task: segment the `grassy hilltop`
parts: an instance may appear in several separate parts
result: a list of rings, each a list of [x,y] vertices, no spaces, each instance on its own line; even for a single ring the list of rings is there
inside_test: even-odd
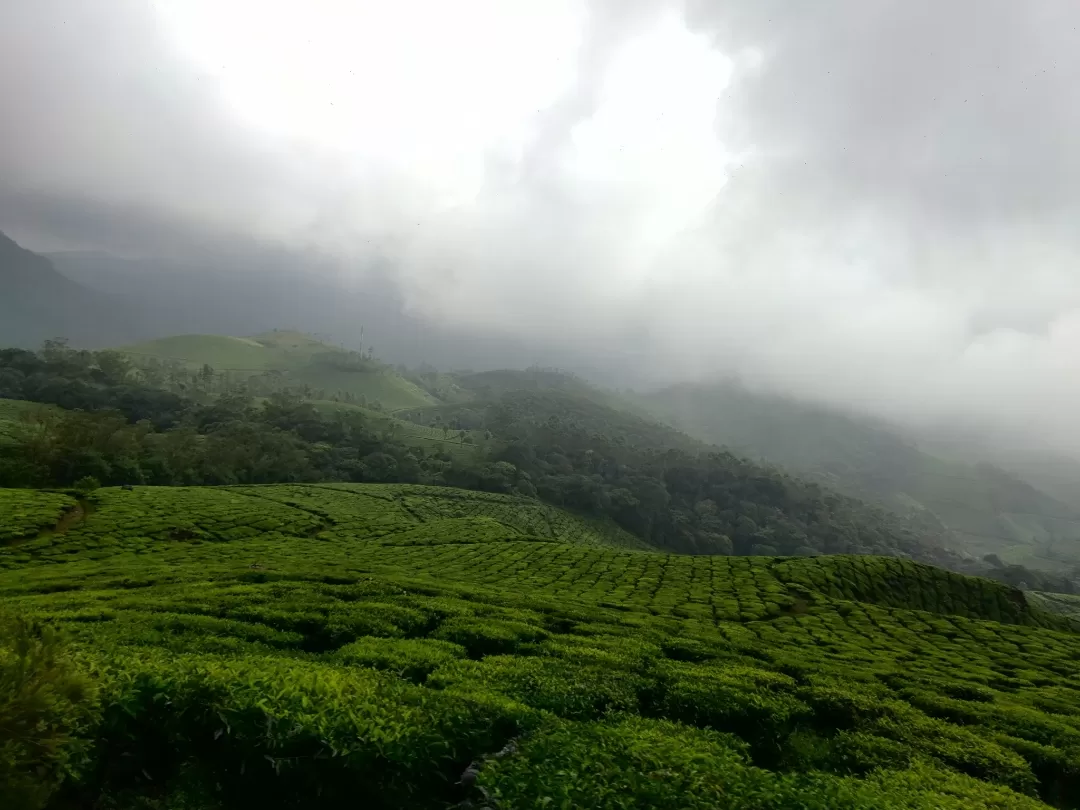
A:
[[[407,485],[308,484],[203,488],[107,488],[83,498],[46,492],[0,490],[0,598],[8,614],[61,627],[68,651],[58,655],[48,633],[17,631],[0,657],[0,673],[10,678],[20,656],[46,662],[49,677],[38,679],[45,721],[22,733],[25,743],[0,749],[0,775],[31,774],[20,795],[39,797],[55,786],[54,806],[128,808],[346,807],[637,808],[1029,808],[1078,806],[1080,735],[1080,637],[1070,619],[1036,606],[1014,588],[904,560],[875,557],[688,557],[632,549],[636,541],[605,520],[589,520],[516,496]]]
[[[380,404],[388,410],[419,407],[435,404],[435,400],[415,384],[397,374],[387,366],[299,332],[277,330],[250,337],[238,337],[215,335],[188,335],[174,336],[121,347],[116,350],[138,362],[155,361],[178,364],[193,370],[208,366],[219,372],[231,372],[238,377],[277,372],[289,383],[333,393],[347,393]]]

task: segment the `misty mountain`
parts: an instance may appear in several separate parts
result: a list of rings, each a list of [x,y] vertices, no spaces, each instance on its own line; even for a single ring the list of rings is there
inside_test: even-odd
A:
[[[1080,511],[1034,486],[1022,475],[982,461],[973,461],[970,454],[932,452],[898,428],[879,421],[779,396],[754,392],[734,382],[674,386],[636,398],[652,413],[698,439],[730,448],[734,452],[778,464],[798,474],[807,475],[855,496],[879,502],[899,511],[925,510],[958,535],[966,550],[978,556],[994,552],[1007,561],[1048,568],[1080,561]]]
[[[0,333],[0,344],[34,348],[49,338],[66,337],[80,345],[99,347],[131,339],[139,333],[137,311],[120,297],[87,288],[59,272],[50,259],[22,247],[0,232]]]
[[[410,312],[394,279],[377,263],[358,268],[356,277],[345,277],[320,264],[319,258],[287,251],[264,249],[216,255],[205,259],[133,258],[86,251],[55,252],[47,254],[61,272],[85,286],[112,295],[120,295],[144,316],[144,327],[132,340],[147,340],[179,334],[250,335],[284,327],[313,334],[328,342],[352,348],[371,347],[385,362],[414,366],[427,363],[443,368],[495,369],[540,363],[570,368],[612,385],[624,371],[519,338],[442,327]]]

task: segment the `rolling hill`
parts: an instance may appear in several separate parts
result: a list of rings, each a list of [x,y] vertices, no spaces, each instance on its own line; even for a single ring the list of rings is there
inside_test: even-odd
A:
[[[637,397],[634,401],[698,439],[731,448],[734,452],[775,463],[797,474],[807,475],[855,496],[881,502],[894,509],[923,511],[956,533],[968,551],[980,557],[993,552],[1007,562],[1048,569],[1080,564],[1080,512],[1001,468],[985,463],[976,464],[931,453],[887,424],[782,397],[756,393],[734,383],[714,385],[681,385]]]
[[[308,386],[329,396],[340,393],[364,398],[389,410],[427,406],[436,402],[429,394],[382,363],[326,343],[312,336],[296,332],[276,330],[249,337],[237,337],[217,335],[185,335],[169,337],[118,347],[119,351],[142,363],[152,360],[175,363],[190,369],[198,369],[207,365],[220,372],[234,372],[241,377],[269,373],[278,373],[286,384]]]
[[[390,485],[277,485],[258,487],[103,489],[83,501],[58,493],[0,490],[0,526],[18,528],[0,539],[1,673],[24,665],[36,683],[57,685],[51,701],[31,703],[0,688],[0,695],[36,721],[4,754],[16,767],[0,773],[0,786],[81,806],[168,808],[345,808],[544,807],[810,810],[1031,810],[1075,807],[1080,797],[1074,754],[1080,744],[1080,682],[1074,674],[1080,636],[1071,618],[1044,609],[1013,588],[904,560],[869,557],[788,558],[675,556],[625,548],[619,531],[522,499],[449,489]]]

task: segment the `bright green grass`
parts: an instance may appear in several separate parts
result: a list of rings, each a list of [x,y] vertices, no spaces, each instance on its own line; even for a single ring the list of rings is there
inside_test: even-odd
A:
[[[301,333],[282,331],[246,337],[211,335],[186,335],[169,337],[122,347],[118,351],[129,354],[137,361],[152,358],[179,362],[191,368],[199,368],[207,363],[217,371],[236,371],[256,373],[270,371],[282,371],[290,384],[307,385],[331,394],[341,391],[378,402],[388,409],[424,407],[435,403],[434,399],[419,387],[395,373],[388,367],[380,367],[376,370],[338,370],[312,361],[316,356],[342,351],[338,348]]]
[[[1080,801],[1080,638],[1069,619],[1046,612],[1005,586],[901,560],[850,557],[800,558],[684,557],[606,547],[577,518],[519,499],[421,487],[311,486],[104,490],[86,521],[44,541],[32,540],[1,556],[0,599],[9,611],[54,622],[66,630],[78,663],[100,683],[94,767],[82,770],[80,802],[119,807],[449,807],[469,798],[479,807],[520,808],[1006,808],[1075,807]]]
[[[367,400],[379,402],[385,409],[392,410],[425,406],[436,402],[432,397],[416,385],[385,367],[377,371],[344,371],[312,366],[300,369],[290,374],[290,378],[331,394],[339,391],[351,393],[356,396],[364,396]]]
[[[194,334],[168,337],[122,347],[117,350],[137,358],[151,358],[176,361],[194,367],[209,364],[219,371],[232,370],[242,370],[254,372],[295,367],[308,358],[310,353],[291,355],[287,351],[269,348],[250,338]]]

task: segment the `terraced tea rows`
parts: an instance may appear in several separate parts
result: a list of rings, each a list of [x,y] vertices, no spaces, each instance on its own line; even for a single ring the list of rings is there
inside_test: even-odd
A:
[[[508,529],[507,539],[516,534],[582,545],[643,548],[641,541],[610,523],[577,516],[539,502],[507,495],[414,485],[372,485],[327,484],[316,486],[237,487],[236,491],[255,497],[262,497],[310,511],[328,522],[330,526],[329,535],[347,539],[362,537],[388,538],[396,532],[411,531],[421,524],[431,521],[479,518],[494,521]],[[431,532],[432,539],[443,542],[458,535],[441,532]]]
[[[512,498],[415,487],[342,485],[103,491],[84,522],[52,537],[25,541],[2,555],[0,596],[8,610],[64,627],[79,663],[101,686],[83,724],[99,745],[68,787],[77,801],[127,807],[445,807],[468,799],[476,806],[511,808],[1019,808],[1080,805],[1080,636],[1071,619],[1044,611],[1008,587],[904,561],[875,558],[684,557],[603,547],[603,532]]]
[[[165,552],[170,545],[258,538],[262,543],[309,537],[355,544],[355,540],[377,540],[382,544],[471,543],[486,539],[511,539],[523,537],[584,545],[638,547],[640,541],[610,524],[578,517],[534,501],[503,495],[408,485],[328,485],[254,487],[102,489],[92,496],[93,517],[68,527],[63,534],[50,533],[10,549],[0,548],[0,568],[76,557],[101,558],[117,553]],[[59,494],[27,490],[4,490],[0,506],[0,540],[35,536],[43,529],[56,525],[62,512],[76,504],[72,498]],[[351,552],[364,553],[357,545]]]

